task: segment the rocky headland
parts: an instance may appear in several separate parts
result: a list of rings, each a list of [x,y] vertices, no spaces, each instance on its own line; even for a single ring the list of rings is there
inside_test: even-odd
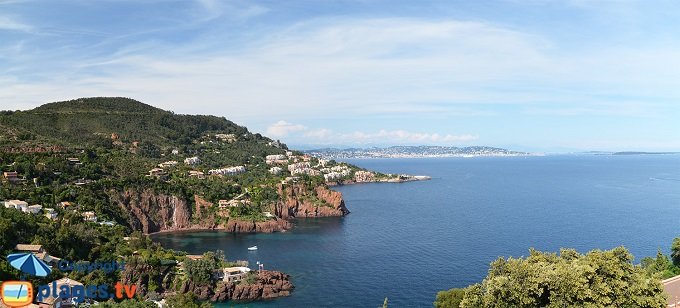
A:
[[[280,200],[271,206],[271,213],[275,216],[265,221],[252,221],[236,218],[222,219],[208,211],[214,204],[197,195],[193,196],[193,201],[179,196],[157,193],[149,189],[139,190],[127,190],[122,192],[110,191],[111,198],[127,216],[127,220],[132,228],[147,234],[163,232],[173,232],[211,230],[217,230],[238,233],[250,233],[259,232],[268,233],[289,230],[292,226],[288,219],[306,217],[339,217],[349,214],[349,210],[345,206],[341,193],[332,190],[325,186],[319,186],[313,189],[309,189],[303,184],[285,185],[279,183],[277,187]]]
[[[191,292],[195,294],[199,300],[208,300],[213,302],[234,301],[250,301],[266,299],[272,299],[290,295],[294,288],[289,275],[281,272],[275,271],[261,270],[257,275],[255,281],[251,283],[247,282],[231,283],[219,282],[214,285],[205,285],[199,286],[190,281],[185,281],[180,287],[178,292],[185,293]]]

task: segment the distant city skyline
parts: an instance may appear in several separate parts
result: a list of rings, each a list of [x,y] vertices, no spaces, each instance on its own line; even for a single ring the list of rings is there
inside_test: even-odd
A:
[[[495,1],[252,1],[231,0],[67,1],[0,0],[0,109],[29,109],[50,102],[93,96],[125,96],[177,113],[218,115],[290,145],[304,147],[395,145],[497,146],[522,151],[680,151],[680,1],[499,0]]]

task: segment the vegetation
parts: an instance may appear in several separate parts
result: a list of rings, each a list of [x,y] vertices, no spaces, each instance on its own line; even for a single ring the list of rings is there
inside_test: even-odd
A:
[[[100,221],[112,221],[127,228],[126,232],[134,231],[135,226],[130,224],[128,214],[116,204],[115,192],[132,191],[150,191],[156,194],[172,195],[184,200],[193,208],[195,194],[215,205],[207,211],[219,222],[225,223],[230,217],[251,221],[263,221],[272,219],[264,215],[279,198],[276,186],[292,174],[284,167],[281,175],[271,175],[265,159],[265,155],[286,154],[287,147],[279,142],[254,133],[223,118],[211,116],[177,115],[130,99],[101,97],[74,100],[47,104],[31,110],[0,112],[0,170],[17,172],[21,182],[17,184],[1,183],[0,188],[0,200],[18,199],[52,208],[59,202],[68,201],[78,205],[78,212],[94,211]],[[219,200],[228,200],[247,192],[251,201],[249,206],[231,210],[228,216],[220,215],[217,205]],[[246,166],[247,173],[221,176],[207,176],[209,170],[230,166]],[[299,175],[298,182],[311,192],[316,186],[325,185],[323,176],[311,176]],[[162,175],[150,176],[149,171],[168,161],[177,161],[176,165],[164,167]],[[201,161],[196,165],[183,164],[184,158],[198,156]],[[199,171],[205,174],[205,178],[189,177],[189,171]],[[311,195],[311,201],[318,206],[328,206]],[[68,211],[57,210],[60,217],[69,215]],[[310,164],[319,164],[319,159],[311,158]],[[77,159],[78,163],[70,163],[68,159]],[[346,166],[352,170],[361,170],[353,166]],[[333,161],[328,166],[339,165]]]
[[[188,259],[184,261],[184,266],[188,276],[192,278],[193,282],[199,285],[206,285],[210,283],[213,272],[216,269],[221,265],[226,262],[223,253],[206,252],[201,259],[195,260]]]
[[[141,283],[138,293],[148,299],[176,290],[178,285],[190,278],[197,286],[209,283],[212,270],[227,263],[222,253],[211,253],[197,261],[185,259],[185,253],[164,249],[139,232],[143,225],[122,200],[126,193],[171,196],[186,203],[189,221],[196,223],[206,220],[225,223],[232,219],[255,221],[277,219],[265,214],[280,200],[277,185],[292,175],[283,163],[281,174],[272,175],[265,157],[269,155],[286,155],[287,145],[252,132],[221,117],[193,115],[179,115],[126,98],[98,97],[51,103],[31,110],[0,112],[0,172],[18,173],[16,178],[0,177],[0,201],[18,199],[54,210],[58,217],[50,219],[41,214],[34,215],[0,205],[0,251],[2,258],[13,251],[17,243],[41,244],[50,255],[73,261],[95,261],[123,260],[134,270],[129,273],[95,271],[90,273],[63,273],[56,270],[48,277],[33,282],[42,284],[66,276],[86,284],[114,283],[122,277]],[[320,207],[328,205],[312,196],[315,188],[325,184],[323,176],[314,173],[291,178],[309,193],[309,200]],[[15,280],[20,274],[5,262],[0,262],[0,280]],[[243,165],[246,171],[238,174],[209,175],[209,170]],[[243,206],[220,210],[219,200],[236,200],[238,195],[246,199]],[[201,209],[198,216],[195,196],[212,204]],[[177,297],[178,307],[193,301],[189,298]],[[315,166],[321,163],[317,158],[303,157],[305,161]],[[146,303],[133,301],[117,304],[135,307]],[[85,213],[97,215],[97,222],[85,220]],[[200,163],[185,163],[184,158],[199,157]],[[303,160],[302,153],[294,152],[298,157],[290,158],[291,163]],[[184,262],[184,273],[177,270],[176,262]],[[345,165],[342,170],[360,170],[353,166]],[[203,176],[189,176],[190,172],[202,172]],[[340,165],[333,161],[328,166]]]
[[[152,302],[147,301],[143,301],[135,299],[128,299],[120,302],[116,302],[112,300],[105,302],[100,303],[97,307],[106,308],[156,308],[159,306]]]
[[[438,292],[434,303],[434,307],[439,308],[460,307],[460,303],[461,303],[464,297],[465,293],[465,289],[454,288],[452,289]]]
[[[166,299],[166,307],[171,308],[209,308],[213,306],[210,303],[198,301],[193,293],[185,293],[183,294],[178,294],[171,296]]]
[[[455,289],[438,293],[435,307],[621,307],[665,307],[666,301],[660,281],[657,276],[651,275],[640,266],[632,263],[633,257],[625,248],[619,247],[608,251],[595,250],[583,255],[571,249],[562,249],[559,254],[540,252],[532,249],[528,258],[500,258],[492,263],[488,275],[482,283],[472,285],[464,289],[464,296],[460,299],[461,291]]]

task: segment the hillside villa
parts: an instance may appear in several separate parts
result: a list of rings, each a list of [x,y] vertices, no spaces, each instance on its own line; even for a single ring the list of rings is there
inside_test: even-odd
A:
[[[3,178],[10,183],[15,184],[19,182],[20,182],[20,180],[17,172],[3,172]]]
[[[30,253],[34,254],[37,258],[42,260],[48,264],[52,266],[57,266],[61,258],[55,257],[48,254],[44,249],[42,245],[24,244],[17,244],[14,249],[19,253]]]
[[[97,222],[97,217],[94,211],[85,211],[87,212],[83,212],[82,214],[84,221],[91,222]]]
[[[228,267],[220,269],[214,271],[213,275],[214,279],[220,280],[226,282],[234,282],[239,281],[246,278],[251,269],[247,267]]]
[[[196,165],[200,163],[201,161],[198,157],[194,156],[194,157],[185,158],[184,161],[185,164],[190,165]]]

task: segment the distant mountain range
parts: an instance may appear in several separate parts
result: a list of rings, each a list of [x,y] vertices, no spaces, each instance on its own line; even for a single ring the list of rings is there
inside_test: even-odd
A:
[[[409,158],[432,157],[465,157],[488,156],[522,156],[531,155],[530,153],[514,151],[501,148],[482,146],[459,147],[439,146],[390,146],[392,147],[352,148],[339,149],[337,148],[328,148],[309,150],[303,152],[311,155],[326,159],[368,158]]]

